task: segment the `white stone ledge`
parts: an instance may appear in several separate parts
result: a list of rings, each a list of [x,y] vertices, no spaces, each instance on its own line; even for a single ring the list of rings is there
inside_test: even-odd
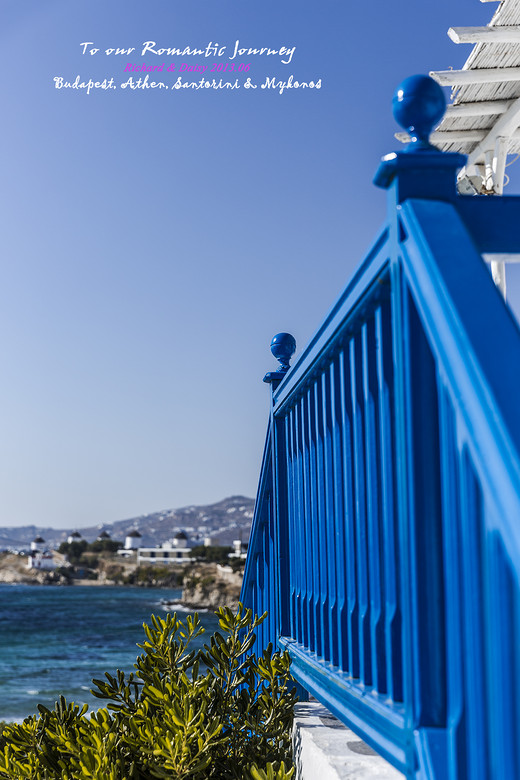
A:
[[[344,780],[348,779],[369,780],[374,777],[383,780],[401,780],[404,776],[338,720],[321,703],[312,701],[296,705],[293,732],[294,761],[296,768],[295,780]]]

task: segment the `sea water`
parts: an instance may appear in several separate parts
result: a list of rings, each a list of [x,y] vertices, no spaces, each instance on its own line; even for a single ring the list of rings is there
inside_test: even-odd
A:
[[[78,704],[86,703],[94,710],[104,705],[104,700],[94,698],[90,692],[93,678],[104,679],[105,671],[114,674],[117,669],[130,672],[141,649],[135,645],[144,641],[143,622],[149,622],[151,614],[164,616],[168,610],[165,604],[175,602],[180,596],[180,590],[100,586],[73,586],[67,587],[8,585],[0,585],[0,720],[17,721],[37,712],[37,704],[41,703],[51,709],[60,695]],[[207,633],[196,642],[195,648],[208,641],[218,622],[213,612],[199,614]],[[179,618],[186,618],[185,612],[179,612]]]

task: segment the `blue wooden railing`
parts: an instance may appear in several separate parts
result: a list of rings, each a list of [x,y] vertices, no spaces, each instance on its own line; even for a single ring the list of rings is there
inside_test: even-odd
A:
[[[434,83],[415,76],[396,93],[397,118],[414,135],[409,150],[385,157],[374,181],[389,192],[388,220],[353,278],[296,364],[287,371],[294,344],[286,333],[274,338],[273,352],[281,361],[281,369],[266,376],[272,387],[272,406],[241,600],[257,613],[270,612],[256,639],[260,647],[271,641],[290,652],[295,679],[409,778],[512,780],[520,775],[520,332],[482,260],[482,253],[520,253],[520,199],[456,196],[454,176],[465,160],[461,155],[440,153],[427,145],[427,133],[440,117]]]

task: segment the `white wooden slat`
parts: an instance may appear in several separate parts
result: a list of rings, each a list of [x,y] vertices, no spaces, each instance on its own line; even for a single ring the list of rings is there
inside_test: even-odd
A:
[[[454,105],[447,105],[446,117],[458,117],[481,116],[496,115],[505,113],[515,100],[496,100],[472,102],[464,102]]]
[[[481,143],[489,135],[489,130],[464,130],[442,131],[435,131],[430,134],[429,138],[431,143],[441,143],[445,144],[452,143]],[[406,132],[397,132],[394,137],[401,142],[405,143],[410,141],[410,135]],[[520,140],[520,130],[517,130],[510,135],[514,140]],[[476,160],[471,160],[471,162],[476,162]],[[493,148],[494,144],[489,148]]]
[[[520,43],[520,26],[516,25],[512,26],[459,27],[449,28],[448,34],[452,41],[458,44],[463,43],[473,44],[478,43]]]
[[[430,76],[434,79],[442,86],[458,86],[474,84],[496,83],[520,81],[520,67],[513,67],[509,68],[494,68],[438,71],[431,71]]]

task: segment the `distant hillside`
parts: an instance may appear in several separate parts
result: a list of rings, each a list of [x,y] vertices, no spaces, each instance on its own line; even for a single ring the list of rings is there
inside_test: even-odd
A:
[[[94,540],[102,530],[107,531],[113,539],[124,541],[126,534],[132,530],[137,530],[142,534],[142,546],[153,546],[169,539],[179,530],[183,530],[192,538],[199,537],[201,541],[206,536],[210,536],[216,544],[229,544],[235,539],[240,538],[244,541],[248,541],[253,513],[254,500],[243,496],[232,496],[214,504],[202,506],[189,506],[177,509],[164,510],[112,523],[84,528],[56,529],[40,527],[35,525],[19,527],[0,527],[0,550],[28,548],[32,540],[38,535],[42,536],[50,547],[57,547],[72,531],[77,530],[89,542]]]

